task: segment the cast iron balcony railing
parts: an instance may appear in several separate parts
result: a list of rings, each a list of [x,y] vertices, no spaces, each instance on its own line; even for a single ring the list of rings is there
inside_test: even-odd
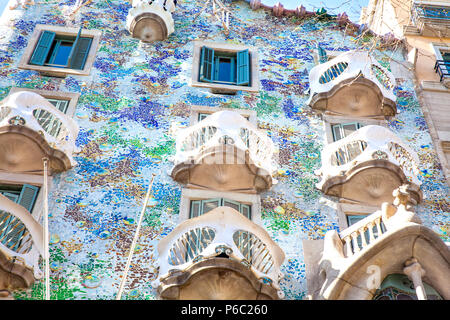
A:
[[[441,83],[442,82],[446,80],[450,80],[450,61],[441,60],[437,60],[435,64],[434,70],[438,75],[440,79]]]
[[[284,259],[283,252],[264,229],[254,223],[232,208],[228,207],[219,207],[203,215],[185,221],[179,225],[175,229],[159,242],[158,246],[159,260],[159,277],[153,285],[157,286],[160,279],[166,277],[175,270],[183,271],[192,265],[207,258],[215,257],[221,254],[226,254],[229,258],[240,262],[252,271],[256,278],[278,290],[281,296],[279,281],[282,277],[280,267]]]
[[[24,207],[20,205],[0,194],[0,251],[10,259],[14,259],[28,268],[33,270],[35,278],[40,279],[43,275],[39,267],[39,257],[43,252],[43,228]]]
[[[6,98],[0,106],[0,128],[8,128],[1,131],[3,133],[19,132],[22,126],[37,133],[43,138],[50,148],[55,149],[64,154],[68,161],[67,167],[75,166],[76,162],[73,158],[73,153],[79,151],[75,144],[79,129],[77,123],[70,117],[60,111],[46,99],[36,93],[25,91],[21,91],[13,94]],[[11,127],[16,127],[17,130],[12,130]]]

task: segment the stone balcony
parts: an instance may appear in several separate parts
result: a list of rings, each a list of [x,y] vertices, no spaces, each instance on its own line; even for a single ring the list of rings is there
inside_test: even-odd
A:
[[[274,170],[274,163],[273,158],[275,150],[273,142],[268,136],[239,114],[232,111],[220,111],[209,116],[192,126],[181,130],[177,133],[176,146],[176,154],[173,158],[174,166],[171,172],[172,179],[195,188],[254,193],[269,189],[276,181],[271,177]]]
[[[164,40],[168,38],[170,34],[174,32],[174,21],[172,17],[172,13],[175,9],[176,1],[170,0],[132,0],[132,8],[129,10],[126,23],[127,28],[133,38],[137,38],[143,42],[151,42]]]
[[[5,290],[30,287],[34,280],[42,278],[43,274],[39,267],[39,258],[43,251],[43,228],[24,207],[10,200],[6,197],[0,194],[0,279],[9,279],[0,283],[0,290]]]
[[[159,265],[159,275],[157,280],[153,283],[163,299],[219,299],[248,299],[252,300],[265,299],[277,299],[285,297],[279,286],[279,281],[282,277],[280,267],[284,260],[285,256],[283,252],[264,229],[245,217],[233,208],[222,206],[198,217],[187,220],[180,224],[158,243]]]
[[[417,154],[392,132],[384,127],[375,125],[369,125],[361,128],[344,138],[325,146],[322,152],[322,167],[315,173],[321,177],[321,181],[316,186],[325,194],[356,202],[379,206],[384,202],[393,202],[392,191],[403,184],[408,184],[411,195],[412,204],[418,204],[423,196],[419,187],[421,183],[417,177],[419,173],[418,167],[419,161]]]
[[[338,115],[346,115],[356,117],[371,117],[376,118],[387,117],[395,115],[397,111],[396,106],[396,97],[393,91],[396,82],[393,74],[380,65],[368,52],[354,50],[343,53],[336,57],[324,63],[318,65],[311,69],[309,76],[310,88],[310,97],[307,103],[313,109],[322,112]]]
[[[328,231],[325,235],[321,257],[318,263],[318,271],[314,278],[310,276],[311,291],[313,299],[372,299],[382,280],[388,275],[398,273],[410,274],[409,265],[411,260],[419,262],[423,270],[419,278],[413,279],[415,284],[420,285],[423,281],[433,286],[445,300],[450,297],[450,286],[443,279],[449,279],[450,273],[450,251],[448,247],[436,233],[423,225],[409,205],[410,201],[407,186],[403,185],[393,192],[395,199],[393,204],[384,203],[379,210],[339,233],[335,230]],[[419,299],[422,294],[418,293]]]
[[[0,108],[0,169],[9,172],[39,174],[43,174],[43,158],[48,158],[50,162],[50,172],[57,172],[66,171],[77,163],[73,158],[73,153],[78,151],[75,142],[79,129],[75,121],[57,109],[47,100],[38,94],[26,91],[20,91],[12,94],[2,101]]]

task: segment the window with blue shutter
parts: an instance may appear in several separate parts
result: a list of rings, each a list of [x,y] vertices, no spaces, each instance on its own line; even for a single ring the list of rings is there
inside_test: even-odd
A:
[[[317,51],[319,59],[319,63],[324,63],[328,61],[328,57],[326,52],[318,43],[317,47]]]
[[[201,55],[200,68],[200,81],[211,82],[213,81],[214,73],[214,49],[209,48],[205,47],[202,47]]]
[[[232,85],[249,86],[250,84],[250,64],[249,51],[245,50],[237,52],[222,52],[206,47],[202,47],[201,52],[199,76],[199,81],[206,82],[220,83]]]
[[[77,35],[78,36],[67,36],[59,35],[54,32],[47,31],[43,31],[36,46],[29,62],[29,63],[34,65],[49,66],[61,68],[68,68],[81,70],[83,69],[88,56],[89,51],[92,42],[92,38],[86,37],[81,37],[81,27]]]
[[[25,231],[25,226],[18,218],[4,211],[0,211],[0,241],[11,250],[16,250],[20,247]],[[25,184],[19,189],[15,186],[0,186],[0,193],[15,202],[23,206],[27,211],[31,212],[34,206],[39,191],[39,187]]]

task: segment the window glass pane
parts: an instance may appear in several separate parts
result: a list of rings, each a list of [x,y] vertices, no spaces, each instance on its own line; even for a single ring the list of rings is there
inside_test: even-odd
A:
[[[73,43],[64,41],[60,43],[60,45],[55,47],[56,53],[55,51],[53,61],[50,61],[50,64],[60,65],[62,66],[66,66],[67,64],[70,53],[71,52]]]
[[[221,199],[213,199],[211,200],[204,200],[203,203],[203,210],[202,214],[204,214],[220,206],[221,204]]]
[[[351,123],[347,124],[343,124],[342,126],[344,135],[344,137],[350,136],[349,135],[358,129],[358,124],[356,123]]]
[[[229,58],[220,57],[219,59],[218,74],[218,81],[230,82],[232,81],[231,76],[231,59]]]
[[[343,138],[343,137],[341,133],[341,126],[338,124],[334,124],[333,126],[332,124],[333,140],[333,141],[337,141]]]
[[[190,218],[192,218],[196,217],[200,215],[200,211],[201,201],[191,201],[191,205]]]
[[[61,111],[61,112],[66,113],[68,108],[69,102],[68,100],[50,99],[46,99],[51,103],[55,106],[55,107]]]
[[[246,205],[242,205],[241,208],[241,213],[246,217],[251,220],[251,213],[250,206]]]
[[[450,62],[450,52],[444,52],[446,53],[442,53],[443,60],[447,62]]]
[[[199,113],[198,116],[198,121],[202,121],[203,120],[208,116],[211,114],[205,113]]]
[[[363,219],[367,217],[367,215],[348,215],[347,218],[348,224],[349,226],[354,224]]]
[[[240,211],[240,206],[239,202],[236,202],[229,200],[224,199],[223,205],[229,207],[230,207],[238,211]]]

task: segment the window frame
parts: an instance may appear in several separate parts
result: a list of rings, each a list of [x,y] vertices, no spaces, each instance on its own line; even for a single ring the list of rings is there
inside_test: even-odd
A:
[[[211,114],[222,111],[231,111],[235,112],[239,114],[245,118],[257,128],[257,115],[256,111],[252,110],[225,108],[224,108],[194,105],[190,107],[190,115],[189,124],[190,126],[194,125],[199,122],[198,118],[200,114]]]
[[[348,222],[348,216],[363,216],[365,217],[375,212],[380,210],[380,208],[376,206],[358,204],[342,203],[338,203],[337,206],[338,225],[340,230],[342,231],[346,229],[350,226]]]
[[[250,213],[251,221],[261,226],[261,199],[259,194],[249,194],[234,192],[228,192],[218,191],[199,189],[183,188],[181,194],[179,212],[179,224],[190,219],[191,201],[198,200],[209,200],[221,198],[228,200],[239,202],[243,205],[250,205]]]
[[[47,99],[62,100],[68,100],[68,105],[67,109],[65,113],[68,117],[73,117],[75,113],[78,100],[80,96],[80,93],[67,92],[59,91],[55,91],[38,89],[24,88],[16,87],[12,87],[9,92],[9,96],[10,95],[17,92],[23,91],[27,91],[36,93]]]
[[[37,71],[46,75],[58,77],[64,77],[70,74],[86,76],[90,74],[96,55],[99,45],[100,39],[102,32],[99,30],[94,30],[82,29],[79,37],[87,37],[92,39],[83,69],[82,70],[44,65],[35,65],[29,63],[38,42],[43,31],[53,32],[58,36],[63,36],[76,37],[81,29],[78,27],[68,27],[38,24],[37,24],[19,63],[18,68]]]
[[[193,54],[190,86],[195,87],[208,88],[217,93],[234,93],[238,91],[248,91],[255,92],[259,91],[259,70],[258,51],[256,47],[235,44],[210,42],[201,41],[195,40],[193,46]],[[250,78],[248,87],[247,85],[230,84],[213,82],[205,82],[199,81],[200,65],[202,47],[207,47],[216,51],[232,54],[242,51],[247,50],[250,56],[249,59],[249,74]]]
[[[361,117],[357,117],[339,116],[323,114],[323,123],[325,134],[325,142],[328,144],[335,142],[333,138],[334,137],[332,127],[332,125],[339,124],[347,124],[356,122],[365,125],[363,126],[372,125],[377,125],[382,126],[387,128],[388,124],[386,119],[372,119]]]
[[[34,202],[34,205],[31,214],[34,219],[39,222],[42,216],[44,195],[43,189],[44,183],[44,177],[39,175],[26,174],[10,173],[6,173],[2,172],[2,176],[0,180],[0,185],[22,185],[26,184],[34,186],[41,188],[40,189]],[[53,184],[51,175],[49,176],[48,183],[48,189],[51,190]]]
[[[251,204],[245,203],[241,203],[241,202],[222,197],[220,198],[206,199],[190,200],[190,205],[189,218],[191,219],[205,214],[202,207],[204,203],[218,202],[218,207],[222,206],[226,206],[224,203],[226,202],[234,204],[238,206],[240,210],[236,210],[238,211],[244,216],[250,220],[252,220],[251,211]],[[199,214],[193,216],[193,208],[195,204],[199,204]],[[242,207],[247,207],[247,211],[249,216],[248,218],[241,210]]]

